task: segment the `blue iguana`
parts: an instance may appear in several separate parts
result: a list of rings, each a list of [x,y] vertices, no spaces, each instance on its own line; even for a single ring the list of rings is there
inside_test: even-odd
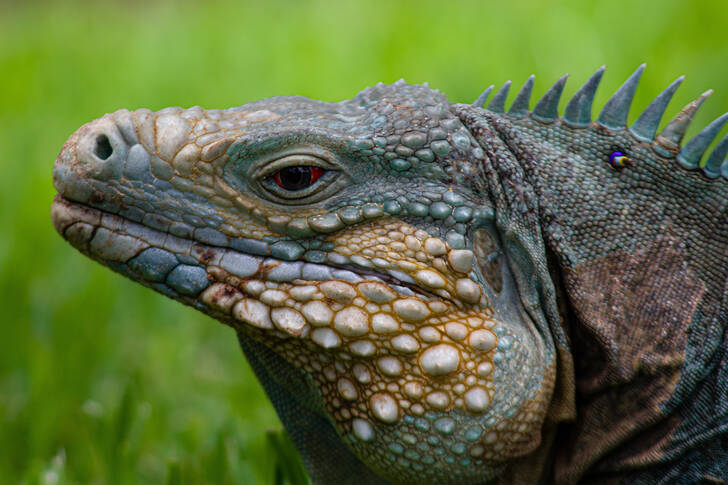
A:
[[[686,128],[709,91],[688,105],[658,133],[661,118],[682,77],[672,84],[627,128],[628,111],[644,66],[640,67],[607,102],[596,121],[591,121],[592,103],[604,69],[599,69],[566,105],[563,116],[557,110],[567,76],[561,77],[529,111],[533,75],[505,111],[510,81],[483,108],[492,86],[471,105],[455,104],[427,85],[379,84],[344,102],[328,103],[295,96],[277,97],[222,110],[168,108],[157,112],[120,110],[80,127],[65,143],[54,165],[53,177],[58,193],[51,208],[54,227],[74,248],[125,276],[211,316],[237,330],[240,344],[300,453],[314,484],[425,483],[725,483],[728,479],[728,359],[724,339],[728,318],[728,135],[701,161],[728,118],[725,114],[681,147]]]

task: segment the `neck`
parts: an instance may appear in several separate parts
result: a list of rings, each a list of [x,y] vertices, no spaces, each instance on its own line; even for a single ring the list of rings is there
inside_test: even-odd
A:
[[[626,131],[612,133],[594,128],[574,130],[558,121],[546,128],[528,117],[515,120],[475,108],[459,107],[461,116],[482,144],[490,162],[483,167],[493,199],[502,199],[504,227],[517,221],[515,230],[530,235],[532,259],[539,260],[548,251],[554,253],[556,270],[568,303],[570,351],[575,363],[575,387],[579,416],[573,431],[575,447],[557,456],[556,481],[578,477],[579,472],[617,448],[637,451],[612,459],[615,470],[635,462],[638,451],[668,445],[679,421],[671,419],[679,405],[694,400],[701,383],[710,378],[711,361],[717,356],[726,322],[728,267],[728,233],[724,205],[728,192],[726,181],[707,179],[698,173],[682,170],[675,162],[657,157],[648,144],[636,145]],[[635,163],[617,172],[607,165],[608,152],[627,146]],[[585,146],[606,146],[604,156],[586,153]],[[555,151],[554,145],[574,147],[570,152]],[[698,371],[685,372],[688,360]],[[617,405],[613,399],[618,388],[620,397]],[[639,432],[653,426],[655,433]]]

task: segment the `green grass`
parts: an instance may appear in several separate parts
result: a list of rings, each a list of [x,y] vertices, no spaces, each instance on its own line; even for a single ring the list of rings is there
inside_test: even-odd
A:
[[[512,79],[519,84],[535,71],[539,94],[565,71],[573,74],[565,94],[570,95],[601,63],[609,66],[596,106],[600,105],[640,62],[649,62],[632,116],[677,75],[690,75],[669,114],[673,114],[692,97],[711,86],[718,91],[699,116],[692,132],[728,108],[728,37],[724,36],[728,18],[724,0],[689,2],[673,0],[550,3],[539,1],[489,2],[464,1],[252,2],[219,0],[207,2],[112,2],[0,3],[0,409],[0,484],[279,483],[300,481],[300,469],[283,435],[267,433],[281,426],[238,349],[233,332],[202,315],[136,285],[80,256],[55,234],[49,221],[52,163],[65,138],[82,123],[119,108],[183,106],[225,107],[276,94],[301,94],[330,101],[348,98],[365,86],[402,77],[412,82],[427,81],[457,102],[471,102],[486,85]]]

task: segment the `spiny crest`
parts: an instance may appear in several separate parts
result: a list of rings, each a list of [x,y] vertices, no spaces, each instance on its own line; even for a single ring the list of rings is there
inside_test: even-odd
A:
[[[558,116],[558,104],[562,94],[568,75],[569,74],[565,74],[547,91],[536,105],[532,113],[532,117],[540,121],[548,123],[554,121]]]
[[[510,87],[511,83],[510,80],[505,82],[503,86],[499,90],[489,104],[488,109],[494,112],[503,113],[505,109],[505,104]]]
[[[587,127],[591,122],[592,106],[595,94],[600,82],[606,67],[602,65],[576,93],[567,104],[563,118],[564,122],[573,127]]]
[[[529,104],[534,83],[535,75],[531,75],[518,93],[509,110],[508,113],[511,117],[522,117],[528,114]]]
[[[622,85],[606,103],[595,123],[611,131],[628,130],[634,138],[641,142],[651,143],[655,152],[666,158],[675,157],[679,165],[687,169],[697,169],[707,149],[728,121],[728,112],[711,123],[681,148],[681,143],[698,109],[713,91],[709,90],[690,103],[656,134],[669,102],[684,79],[682,75],[652,101],[631,127],[627,128],[627,118],[640,79],[645,68],[643,63]],[[501,113],[510,118],[521,118],[527,115],[541,123],[552,123],[560,119],[565,124],[573,128],[585,128],[592,125],[591,113],[594,97],[605,70],[604,65],[596,71],[568,102],[563,116],[559,119],[558,106],[568,75],[564,75],[547,91],[529,113],[529,106],[534,79],[531,75],[519,92],[506,115],[505,104],[511,82],[507,81],[494,96],[487,108],[490,112]],[[716,146],[701,169],[710,178],[722,176],[728,180],[728,134]],[[489,86],[472,105],[482,108],[493,87]]]

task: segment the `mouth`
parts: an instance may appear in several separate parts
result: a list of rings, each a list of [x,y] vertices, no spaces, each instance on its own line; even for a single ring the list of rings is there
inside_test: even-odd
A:
[[[57,193],[54,199],[51,210],[52,221],[58,233],[84,254],[139,282],[187,303],[198,298],[211,286],[217,288],[206,293],[218,295],[210,303],[213,310],[219,310],[221,295],[240,294],[255,298],[260,296],[259,286],[300,286],[327,281],[340,281],[356,285],[367,281],[396,293],[391,299],[413,297],[440,307],[437,301],[461,308],[477,302],[473,295],[476,289],[469,284],[466,290],[449,291],[434,272],[421,271],[414,276],[380,258],[366,259],[356,255],[348,257],[340,253],[330,251],[324,263],[318,252],[315,262],[303,260],[286,260],[272,257],[270,245],[261,241],[241,238],[234,241],[236,247],[253,248],[256,254],[175,236],[129,220],[123,217],[70,200]],[[457,261],[461,272],[466,273],[467,265]],[[438,247],[429,251],[438,254],[447,251]],[[418,283],[416,278],[430,282],[430,287]],[[456,296],[466,296],[466,302]]]
[[[59,233],[81,251],[105,263],[125,264],[147,249],[156,248],[174,254],[182,263],[195,263],[205,266],[218,266],[228,272],[230,276],[249,279],[257,279],[278,283],[305,281],[341,280],[353,283],[358,283],[365,280],[382,282],[403,296],[415,296],[427,300],[442,298],[431,290],[417,285],[414,279],[401,271],[393,269],[386,272],[373,270],[354,263],[343,263],[343,258],[337,254],[326,264],[303,261],[288,261],[268,256],[246,253],[189,239],[177,237],[128,220],[120,216],[74,202],[58,194],[54,198],[51,211],[53,224]],[[163,275],[141,271],[139,276],[149,276],[148,282],[159,283]],[[252,242],[260,247],[260,240],[238,240],[238,244],[243,245],[247,242]],[[181,290],[181,295],[191,296],[191,290]]]

